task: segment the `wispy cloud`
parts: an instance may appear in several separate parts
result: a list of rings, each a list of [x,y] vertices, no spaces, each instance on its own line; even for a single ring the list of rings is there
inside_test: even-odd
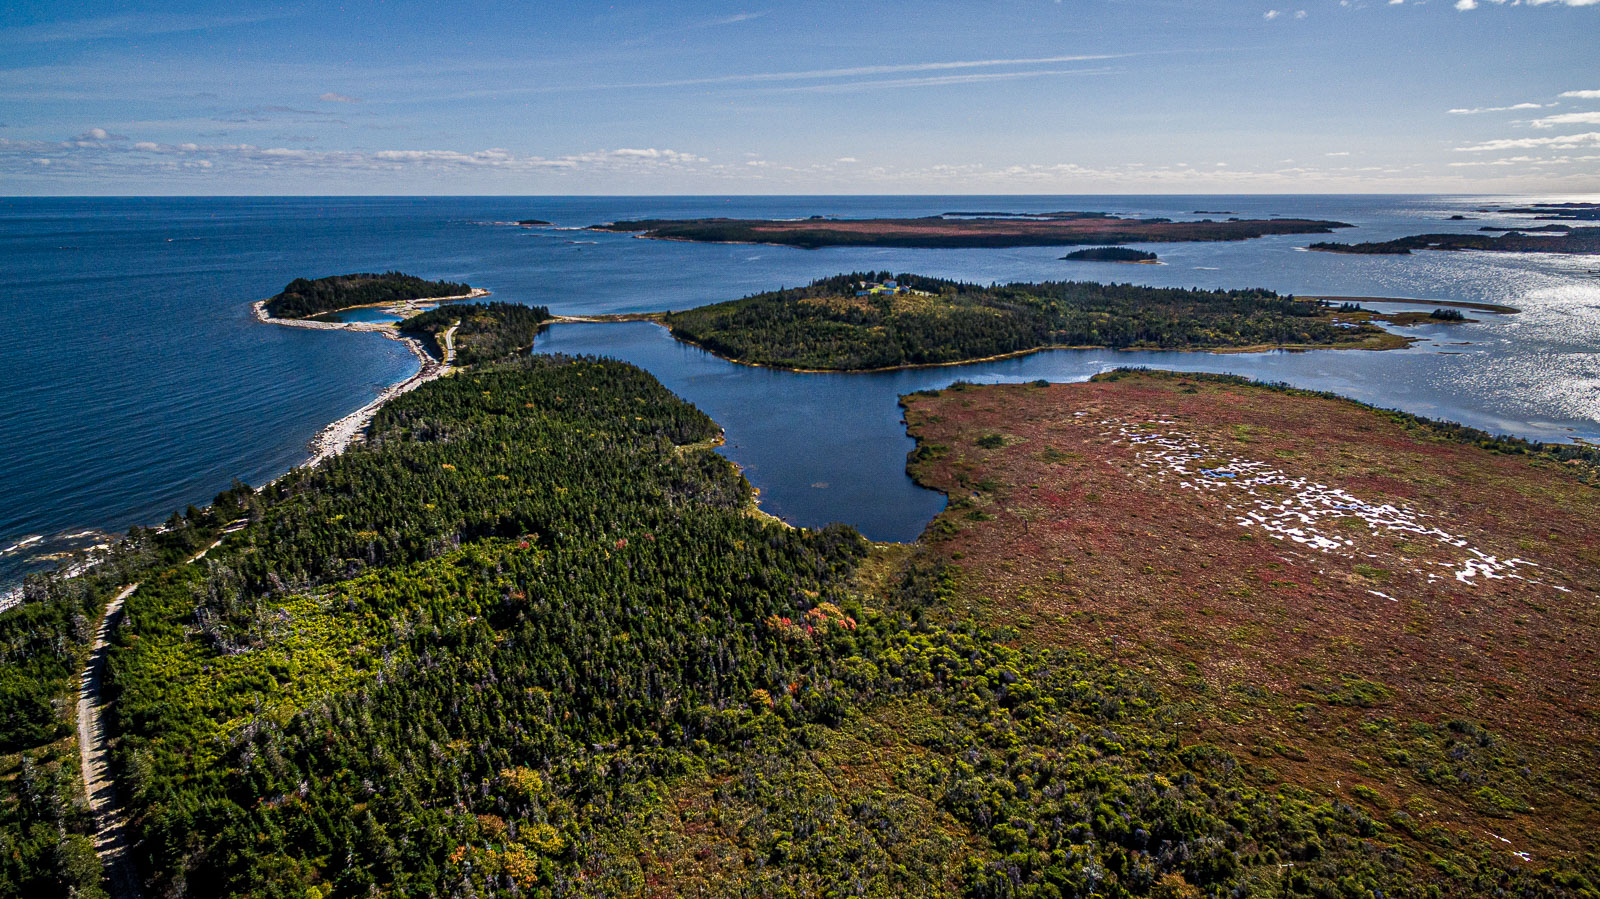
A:
[[[1492,160],[1450,162],[1448,166],[1454,168],[1523,166],[1534,167],[1558,165],[1569,165],[1600,160],[1600,155],[1570,156],[1564,155],[1553,157],[1542,157],[1526,156],[1504,157]]]
[[[69,42],[192,32],[259,23],[285,17],[287,13],[274,15],[224,16],[215,17],[144,15],[112,16],[40,23],[0,29],[0,43],[42,43]]]
[[[767,15],[769,11],[759,11],[757,12],[744,12],[728,16],[695,23],[686,27],[693,28],[712,28],[735,24],[756,19]]]
[[[269,185],[290,177],[303,184],[335,184],[390,189],[392,185],[485,186],[506,190],[584,186],[700,184],[738,190],[827,186],[852,190],[870,185],[899,190],[1078,193],[1094,185],[1157,193],[1266,191],[1406,188],[1419,184],[1414,168],[1382,165],[1352,166],[1331,160],[1324,166],[1254,167],[1133,162],[1097,165],[1072,162],[881,164],[851,156],[819,162],[790,164],[754,157],[719,162],[697,153],[656,147],[628,147],[557,156],[532,155],[499,148],[471,151],[436,149],[324,150],[244,144],[208,144],[118,140],[108,132],[105,140],[32,141],[0,139],[0,175],[23,183],[98,186],[148,182],[152,177],[181,190],[205,191],[220,185]],[[1466,178],[1473,171],[1516,176],[1520,165],[1531,169],[1567,167],[1570,175],[1548,175],[1563,184],[1584,174],[1571,163],[1590,163],[1600,156],[1558,156],[1550,157],[1519,156],[1469,162],[1449,170],[1461,174],[1422,183],[1463,187],[1486,182]],[[1585,136],[1600,147],[1600,133]]]
[[[998,58],[873,65],[803,70],[740,73],[716,76],[645,81],[516,87],[451,94],[450,99],[492,95],[560,93],[605,90],[624,90],[708,86],[764,85],[787,82],[822,81],[851,78],[862,79],[888,75],[990,68],[1042,66],[1074,62],[1101,61],[1134,57],[1133,53],[1064,55],[1046,57]],[[914,86],[907,83],[884,86]],[[1058,74],[1054,70],[1042,74]]]
[[[1568,148],[1600,146],[1600,132],[1588,132],[1580,134],[1566,135],[1544,138],[1522,138],[1493,140],[1455,148],[1455,152],[1481,152],[1539,148],[1543,147]]]
[[[1564,92],[1559,96],[1563,98],[1580,99],[1600,99],[1600,90],[1574,90]]]
[[[328,110],[308,109],[276,104],[269,104],[219,112],[211,116],[209,121],[232,125],[259,126],[264,125],[300,124],[349,125],[348,121],[341,117],[348,113],[344,110],[334,111]]]
[[[1556,114],[1533,120],[1529,124],[1536,128],[1545,129],[1565,125],[1600,125],[1600,111],[1580,112]]]
[[[319,96],[319,100],[323,102],[349,104],[362,103],[361,99],[356,97],[348,96],[334,92],[325,92]]]
[[[1497,5],[1524,6],[1536,6],[1557,5],[1571,7],[1583,7],[1600,5],[1600,0],[1484,0]],[[1470,11],[1480,7],[1478,0],[1456,0],[1455,9],[1463,11]]]
[[[792,86],[772,89],[778,92],[794,93],[798,92],[819,93],[852,92],[881,89],[893,89],[1016,80],[1050,76],[1107,74],[1113,70],[1105,68],[1087,69],[1051,69],[1004,72],[979,73],[854,81]]]
[[[1544,104],[1526,102],[1506,106],[1463,108],[1454,108],[1447,110],[1448,114],[1457,115],[1474,115],[1488,113],[1544,108]]]
[[[498,147],[477,151],[395,149],[370,151],[338,150],[334,151],[235,144],[161,143],[149,141],[129,142],[129,138],[95,129],[63,142],[0,139],[0,174],[40,167],[95,179],[150,172],[226,173],[232,176],[253,176],[288,170],[335,175],[340,174],[490,170],[510,172],[596,172],[621,173],[690,168],[710,164],[706,156],[662,148],[623,148],[551,157],[516,153]]]

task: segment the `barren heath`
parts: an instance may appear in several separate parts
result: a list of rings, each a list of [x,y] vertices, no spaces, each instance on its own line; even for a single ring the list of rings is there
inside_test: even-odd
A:
[[[918,479],[951,495],[950,505],[928,532],[931,546],[957,569],[956,608],[985,620],[1016,626],[1019,643],[1080,649],[1146,670],[1182,710],[1184,742],[1225,746],[1246,778],[1362,807],[1417,858],[1447,871],[1461,851],[1540,867],[1557,858],[1587,859],[1600,819],[1595,593],[1600,586],[1600,494],[1583,482],[1593,471],[1593,453],[1495,441],[1330,397],[1245,384],[1234,379],[1123,372],[1076,385],[963,387],[906,398],[906,419],[919,444],[910,467]]]

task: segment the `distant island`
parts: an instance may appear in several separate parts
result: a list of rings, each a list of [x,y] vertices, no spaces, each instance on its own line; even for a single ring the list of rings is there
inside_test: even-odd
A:
[[[297,278],[286,286],[283,291],[267,300],[264,307],[271,317],[288,319],[304,318],[352,307],[424,299],[443,299],[469,296],[474,291],[467,283],[432,281],[395,271],[383,273],[356,273],[313,279]]]
[[[548,226],[552,224],[551,222],[539,219],[523,219],[517,221],[516,224],[524,226]]]
[[[1569,203],[1545,203],[1501,209],[1500,213],[1529,215],[1542,220],[1600,221],[1600,203],[1573,202]]]
[[[1156,253],[1123,247],[1110,246],[1090,248],[1072,252],[1060,258],[1064,260],[1075,261],[1096,261],[1141,264],[1154,264],[1159,261]]]
[[[841,219],[818,216],[800,220],[770,220],[713,218],[680,220],[656,219],[625,221],[592,226],[590,230],[632,233],[644,238],[698,242],[774,244],[809,249],[838,246],[914,247],[918,248],[1064,246],[1150,242],[1233,241],[1283,234],[1323,234],[1351,226],[1341,222],[1295,219],[1178,222],[1163,218],[1136,219],[1095,212],[1028,213],[960,212],[922,218]]]
[[[1552,232],[1547,236],[1531,236],[1514,230],[1498,236],[1482,233],[1442,234],[1426,234],[1386,241],[1349,244],[1330,242],[1312,243],[1307,249],[1324,252],[1371,255],[1407,255],[1416,250],[1477,250],[1481,251],[1580,254],[1600,254],[1600,227],[1575,227],[1562,234]]]
[[[494,302],[483,304],[462,304],[438,307],[406,319],[397,327],[402,334],[423,340],[428,351],[443,361],[464,366],[495,360],[531,348],[538,333],[552,317],[547,307],[505,302]]]
[[[1264,290],[1193,290],[1084,282],[1056,282],[983,286],[933,278],[877,272],[848,274],[822,279],[806,287],[774,291],[658,317],[677,336],[737,362],[803,370],[853,371],[954,363],[1023,353],[1050,347],[1092,347],[1231,351],[1278,348],[1391,348],[1406,345],[1406,340],[1372,325],[1373,314],[1356,307],[1301,300]]]

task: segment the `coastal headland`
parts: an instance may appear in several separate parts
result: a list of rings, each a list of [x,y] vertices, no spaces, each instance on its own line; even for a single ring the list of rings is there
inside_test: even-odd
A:
[[[371,401],[357,410],[323,428],[308,444],[312,456],[304,464],[311,467],[339,453],[359,439],[378,411],[389,401],[449,372],[453,361],[453,349],[438,357],[428,352],[420,338],[402,332],[393,322],[339,322],[273,317],[268,310],[269,300],[258,300],[252,304],[253,315],[261,323],[316,330],[372,333],[404,344],[418,360],[418,370],[412,375],[385,388]],[[473,287],[466,293],[453,296],[400,300],[340,307],[335,311],[366,306],[380,307],[397,316],[407,317],[443,302],[477,299],[491,295],[489,290]],[[452,335],[446,335],[446,345]]]
[[[1385,241],[1350,244],[1331,242],[1312,243],[1306,248],[1312,251],[1361,255],[1407,255],[1419,250],[1453,251],[1469,250],[1495,252],[1542,253],[1584,255],[1600,255],[1600,227],[1579,227],[1557,228],[1546,226],[1524,233],[1514,229],[1498,235],[1483,233],[1434,233],[1406,237]]]

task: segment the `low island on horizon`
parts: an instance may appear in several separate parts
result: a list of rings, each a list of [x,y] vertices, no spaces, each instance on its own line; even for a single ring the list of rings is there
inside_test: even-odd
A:
[[[1239,241],[1270,235],[1323,234],[1352,226],[1343,222],[1287,218],[1178,221],[1167,218],[1132,218],[1101,212],[1030,213],[985,211],[955,212],[919,218],[856,219],[820,216],[790,220],[730,219],[720,218],[622,221],[592,226],[589,230],[631,233],[643,238],[697,242],[774,244],[809,249],[837,246],[931,248],[1049,246],[1150,242]]]

